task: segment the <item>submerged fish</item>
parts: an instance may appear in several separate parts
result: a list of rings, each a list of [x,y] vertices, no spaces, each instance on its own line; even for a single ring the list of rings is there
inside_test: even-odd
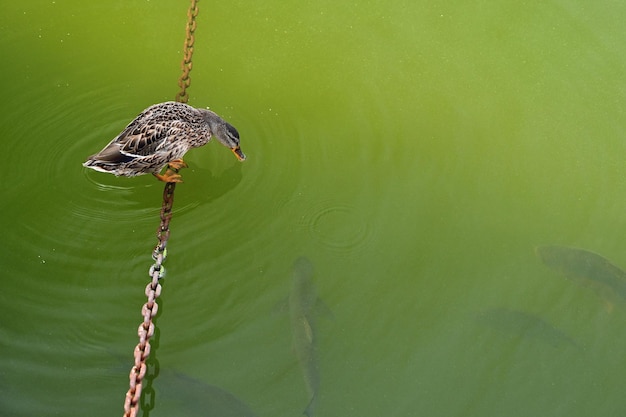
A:
[[[157,406],[154,411],[167,410],[173,407],[179,415],[203,417],[258,417],[255,413],[242,401],[229,392],[178,372],[167,369],[160,369],[158,375],[152,383],[157,392],[156,400]]]
[[[566,277],[583,285],[593,287],[605,300],[610,301],[617,296],[623,300],[626,300],[626,273],[618,267],[614,265],[607,259],[595,253],[582,249],[558,246],[540,246],[536,248],[536,253],[543,263],[549,267],[558,271]]]
[[[307,390],[311,398],[309,403],[304,411],[305,416],[313,417],[320,382],[316,347],[316,330],[314,310],[318,301],[316,289],[312,279],[314,272],[313,266],[307,258],[301,257],[294,262],[293,271],[292,286],[288,301],[294,347],[304,378]]]
[[[259,417],[256,413],[251,410],[248,405],[231,393],[221,388],[204,382],[169,368],[158,367],[158,369],[150,369],[150,372],[157,374],[150,382],[150,387],[155,391],[154,398],[155,408],[150,413],[156,416],[165,415],[172,415],[190,417]],[[131,366],[124,355],[116,353],[110,354],[118,360],[119,364],[114,371],[116,375],[127,374]],[[145,390],[147,381],[144,381],[144,390],[141,397],[144,397],[148,391]],[[144,410],[139,410],[144,416],[149,414]],[[142,398],[142,402],[150,400]]]
[[[484,325],[506,334],[538,340],[548,344],[554,347],[559,347],[569,345],[574,346],[578,346],[570,337],[541,318],[532,314],[521,311],[513,310],[506,308],[496,308],[482,311],[476,317],[478,322]]]

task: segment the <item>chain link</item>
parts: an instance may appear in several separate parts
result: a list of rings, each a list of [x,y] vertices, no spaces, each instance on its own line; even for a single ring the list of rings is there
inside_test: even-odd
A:
[[[155,335],[155,325],[153,320],[158,313],[158,304],[155,300],[160,297],[162,288],[159,282],[165,275],[165,269],[162,265],[167,255],[166,248],[170,233],[169,225],[172,215],[172,210],[176,183],[166,183],[163,194],[163,202],[160,214],[160,223],[156,234],[158,242],[152,254],[155,263],[150,267],[149,272],[151,279],[145,289],[147,301],[142,308],[143,321],[138,328],[139,341],[134,351],[134,363],[129,376],[129,387],[124,404],[124,417],[136,417],[139,411],[142,394],[144,379],[146,380],[146,390],[144,394],[144,406],[149,403],[148,410],[154,407],[154,392],[150,385],[156,374],[146,376],[147,370],[147,360],[150,355],[151,348],[150,339]],[[145,396],[150,397],[147,401]]]
[[[143,412],[143,416],[145,417],[149,416],[149,412],[153,410],[155,405],[156,394],[152,386],[154,379],[158,376],[159,370],[159,365],[155,354],[158,347],[159,331],[155,325],[155,333],[152,338],[151,348],[152,354],[147,358],[146,363],[147,370],[144,376],[142,386],[142,391],[140,399],[140,408]]]
[[[181,90],[176,96],[176,102],[186,103],[188,102],[189,96],[186,90],[190,85],[191,81],[190,77],[190,73],[192,69],[192,58],[194,47],[195,38],[194,33],[197,26],[196,18],[198,14],[198,0],[191,0],[191,4],[187,14],[188,20],[186,30],[186,37],[183,49],[183,58],[181,64],[182,73],[179,79],[178,84]]]
[[[148,412],[154,408],[155,393],[151,385],[153,379],[157,376],[158,368],[155,362],[151,364],[155,374],[148,374],[147,361],[150,355],[151,348],[150,339],[155,335],[155,325],[153,320],[158,312],[158,305],[156,299],[160,296],[162,287],[159,282],[165,275],[165,269],[162,265],[167,256],[167,244],[170,234],[169,225],[172,215],[172,210],[176,183],[168,182],[165,186],[163,194],[163,202],[160,214],[160,223],[156,234],[158,242],[152,254],[155,263],[148,269],[152,281],[146,286],[145,293],[148,301],[142,307],[143,322],[138,327],[139,342],[134,351],[134,364],[129,375],[129,389],[126,394],[124,405],[124,417],[137,417],[141,405]],[[176,101],[187,104],[189,97],[186,90],[190,85],[190,74],[192,67],[193,46],[195,41],[194,34],[197,26],[196,19],[198,12],[197,0],[191,0],[191,4],[187,14],[186,38],[184,44],[183,59],[181,65],[182,73],[177,85],[182,89],[176,96]]]

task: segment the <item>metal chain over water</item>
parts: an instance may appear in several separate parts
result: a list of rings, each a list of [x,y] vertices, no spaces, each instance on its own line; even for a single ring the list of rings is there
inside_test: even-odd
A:
[[[160,295],[162,287],[158,281],[165,276],[165,269],[162,265],[167,255],[167,243],[170,234],[169,223],[171,219],[175,187],[176,183],[166,183],[163,195],[163,203],[160,214],[161,221],[156,233],[158,241],[157,245],[153,252],[152,256],[155,262],[150,268],[149,273],[152,281],[146,286],[145,293],[148,299],[142,308],[143,321],[138,329],[139,342],[134,351],[134,365],[129,375],[130,387],[127,393],[124,405],[124,417],[134,417],[138,414],[144,379],[147,371],[146,361],[150,354],[151,347],[150,339],[155,333],[155,327],[153,319],[158,313],[158,305],[156,300]]]
[[[160,295],[162,287],[158,281],[165,276],[165,269],[162,265],[167,255],[166,245],[170,235],[169,225],[172,215],[172,210],[176,183],[170,182],[165,185],[163,196],[163,202],[160,214],[160,224],[156,234],[158,242],[152,256],[155,262],[150,268],[149,273],[152,281],[146,286],[145,293],[148,301],[142,307],[143,320],[138,329],[139,342],[134,351],[134,363],[129,376],[130,386],[127,392],[124,404],[124,417],[137,417],[140,407],[140,402],[145,379],[149,386],[154,376],[148,377],[146,363],[151,351],[150,339],[155,333],[155,325],[153,320],[158,312],[158,305],[156,300]],[[181,90],[176,97],[176,102],[187,103],[189,97],[186,90],[190,85],[189,74],[192,68],[192,61],[194,38],[194,32],[196,28],[196,23],[195,19],[198,14],[197,0],[191,0],[191,5],[188,11],[188,18],[182,63],[181,67],[183,71],[178,83]],[[154,393],[150,387],[146,386],[145,394],[151,394],[149,404],[144,404],[144,409],[151,409],[154,405]],[[178,171],[168,166],[168,170]]]
[[[194,34],[197,25],[195,20],[198,14],[198,8],[197,4],[198,0],[191,0],[191,4],[188,13],[188,21],[186,29],[186,37],[183,50],[183,59],[181,63],[182,74],[179,79],[178,84],[181,89],[179,93],[176,96],[176,102],[186,103],[188,102],[189,96],[186,90],[190,85],[190,73],[192,69],[192,63],[193,47],[195,39]]]

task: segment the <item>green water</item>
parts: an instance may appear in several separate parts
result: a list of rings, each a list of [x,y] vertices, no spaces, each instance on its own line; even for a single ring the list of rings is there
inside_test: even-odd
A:
[[[320,390],[316,416],[617,416],[626,414],[625,306],[607,307],[595,292],[574,285],[540,263],[532,251],[536,245],[555,244],[589,248],[626,269],[624,154],[626,119],[626,5],[621,2],[515,1],[385,1],[315,2],[201,2],[189,104],[214,110],[239,129],[247,159],[243,164],[215,142],[187,153],[183,184],[177,187],[158,327],[157,358],[161,367],[233,393],[259,416],[300,416],[309,399],[291,344],[289,318],[276,308],[288,296],[292,261],[303,254],[315,264],[317,289],[333,315],[318,320]],[[175,98],[188,2],[142,1],[84,2],[57,0],[3,3],[0,7],[1,128],[4,161],[0,195],[2,241],[0,255],[0,416],[121,416],[158,221],[163,186],[150,176],[128,179],[86,170],[80,163],[99,150],[146,106]],[[541,338],[487,326],[475,317],[503,308],[534,315],[576,343],[554,345]],[[150,416],[212,414],[200,404],[181,405],[157,378],[155,407]]]

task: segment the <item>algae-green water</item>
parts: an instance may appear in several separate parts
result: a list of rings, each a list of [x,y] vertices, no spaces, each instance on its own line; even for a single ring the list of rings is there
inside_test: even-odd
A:
[[[315,284],[328,312],[315,320],[320,380],[316,416],[605,416],[626,414],[626,308],[566,279],[542,264],[533,249],[540,245],[567,245],[594,251],[626,269],[625,207],[626,105],[626,5],[620,2],[520,1],[412,1],[269,1],[199,2],[189,104],[217,112],[238,129],[247,161],[240,163],[217,142],[189,152],[175,199],[154,353],[160,367],[232,393],[260,417],[300,415],[310,400],[291,343],[289,319],[280,309],[289,292],[293,260],[305,255],[315,266]],[[176,97],[188,3],[157,0],[93,2],[5,1],[0,7],[2,177],[0,183],[0,414],[8,416],[121,416],[157,230],[163,185],[150,175],[123,179],[83,168],[82,162],[109,142],[144,108]],[[152,384],[157,393],[150,416],[212,414],[172,400],[157,377]],[[526,324],[496,320],[497,327],[476,318],[504,310],[528,323],[540,323],[573,343],[554,344]]]

